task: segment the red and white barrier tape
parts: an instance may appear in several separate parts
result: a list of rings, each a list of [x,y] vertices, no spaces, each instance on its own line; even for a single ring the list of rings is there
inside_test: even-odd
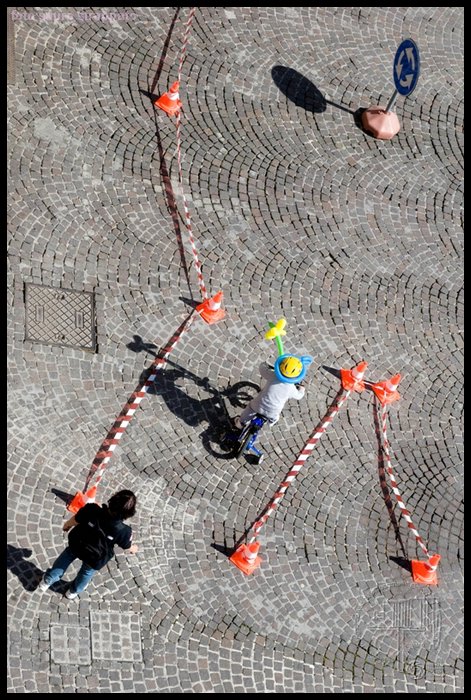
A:
[[[179,111],[176,115],[176,129],[177,151],[178,170],[185,216],[185,222],[191,246],[200,287],[203,300],[207,299],[208,295],[202,274],[201,265],[198,256],[192,230],[191,218],[183,188],[183,177],[181,163],[181,112]]]
[[[391,465],[391,459],[389,451],[389,443],[387,437],[386,427],[387,411],[387,405],[382,405],[381,420],[381,424],[384,442],[383,451],[386,464],[386,470],[390,476],[392,489],[395,495],[404,517],[409,527],[426,556],[429,556],[428,551],[421,537],[412,522],[409,511],[406,508],[398,489],[397,484]]]
[[[333,403],[329,408],[325,416],[314,430],[311,438],[307,441],[297,459],[292,466],[285,479],[280,485],[277,491],[269,504],[265,513],[253,526],[254,535],[250,541],[250,543],[254,542],[260,530],[273,511],[275,510],[282,498],[288,487],[295,479],[301,468],[316,445],[331,423],[351,392],[348,389],[342,397],[343,388],[341,388]]]
[[[158,356],[152,364],[151,372],[146,381],[137,388],[131,395],[99,449],[95,457],[89,472],[84,489],[86,493],[95,474],[97,476],[95,486],[100,482],[106,467],[139,405],[153,383],[157,375],[157,371],[163,368],[169,355],[183,335],[190,327],[196,315],[190,315],[180,326],[171,338],[165,347],[160,350]]]
[[[179,328],[159,354],[152,364],[154,371],[148,376],[147,380],[134,391],[126,403],[96,455],[91,467],[84,489],[85,493],[89,488],[91,480],[96,474],[95,486],[100,482],[107,465],[111,458],[133,416],[142,400],[155,380],[158,370],[163,368],[169,355],[184,333],[190,328],[195,316],[190,316]],[[178,170],[185,212],[186,224],[192,249],[203,299],[208,297],[201,270],[201,266],[197,254],[196,247],[192,232],[190,215],[183,189],[183,180],[181,162],[181,140],[180,136],[181,126],[180,112],[178,112],[176,121],[177,129],[177,144]],[[181,81],[182,68],[190,31],[196,8],[192,7],[189,14],[184,35],[178,71],[178,81]]]
[[[201,265],[198,257],[195,240],[193,234],[190,214],[185,195],[183,185],[182,161],[181,148],[181,109],[176,114],[176,138],[178,170],[180,184],[185,215],[185,222],[190,242],[201,292],[203,300],[207,299],[208,295],[202,274]],[[191,26],[195,13],[196,7],[191,7],[186,26],[178,71],[178,81],[180,82],[181,78],[183,62],[187,47]]]
[[[184,59],[187,47],[189,35],[191,27],[192,22],[194,18],[196,7],[191,7],[186,24],[185,34],[184,35],[182,48],[181,52],[177,78],[179,82],[181,81],[182,69]]]

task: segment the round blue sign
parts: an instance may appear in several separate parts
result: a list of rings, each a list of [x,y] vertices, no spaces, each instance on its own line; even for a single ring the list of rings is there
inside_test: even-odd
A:
[[[418,47],[411,39],[405,39],[399,46],[396,52],[393,68],[393,73],[395,86],[398,93],[404,96],[410,95],[416,86],[420,70],[420,61]]]

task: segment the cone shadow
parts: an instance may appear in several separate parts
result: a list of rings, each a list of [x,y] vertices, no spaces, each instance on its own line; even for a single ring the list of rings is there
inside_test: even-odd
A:
[[[403,557],[391,556],[390,555],[389,559],[412,574],[412,566],[411,561]]]
[[[184,303],[194,309],[201,303],[200,301],[186,298],[187,297],[180,296],[179,299]]]
[[[341,375],[340,370],[326,366],[322,365],[322,368],[331,374],[335,377],[339,379],[341,379]]]
[[[148,91],[141,88],[139,88],[139,92],[151,100],[152,104],[159,98],[159,95],[153,93]]]
[[[229,558],[235,549],[229,548],[223,545],[219,545],[215,543],[211,543],[211,547],[215,549],[217,551]]]
[[[71,494],[58,489],[52,488],[51,487],[51,492],[57,496],[59,498],[66,503],[69,503],[72,499],[74,494]]]

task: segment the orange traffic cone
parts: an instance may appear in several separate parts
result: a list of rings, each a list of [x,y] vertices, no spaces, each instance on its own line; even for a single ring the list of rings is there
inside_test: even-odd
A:
[[[154,105],[164,111],[171,116],[175,115],[180,109],[182,107],[182,103],[179,98],[179,81],[175,81],[170,88],[168,92],[165,93],[156,100],[154,101]]]
[[[391,379],[373,384],[371,387],[381,404],[386,405],[400,398],[399,394],[396,390],[401,378],[401,374],[396,374]]]
[[[212,298],[204,300],[202,303],[196,306],[196,310],[207,323],[211,324],[223,319],[225,316],[225,312],[221,307],[223,296],[222,291],[218,291]]]
[[[361,392],[364,390],[365,386],[362,380],[367,367],[367,363],[363,361],[351,370],[340,369],[342,387],[347,390],[354,390]]]
[[[247,545],[243,544],[238,547],[229,559],[243,572],[248,575],[252,573],[260,564],[262,560],[258,555],[260,545],[258,542],[254,542]]]
[[[67,506],[67,510],[75,514],[81,508],[88,503],[94,502],[96,497],[97,487],[93,486],[84,494],[79,491]]]
[[[411,560],[413,581],[417,583],[433,585],[437,585],[437,575],[436,571],[441,557],[437,554],[430,556],[428,562],[423,562],[416,560]]]

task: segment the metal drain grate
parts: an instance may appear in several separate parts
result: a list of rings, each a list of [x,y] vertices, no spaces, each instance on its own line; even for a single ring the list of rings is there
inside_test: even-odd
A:
[[[78,348],[95,351],[96,345],[94,302],[94,294],[87,292],[81,292],[26,283],[25,288],[26,322],[26,330],[25,339],[35,342]]]

